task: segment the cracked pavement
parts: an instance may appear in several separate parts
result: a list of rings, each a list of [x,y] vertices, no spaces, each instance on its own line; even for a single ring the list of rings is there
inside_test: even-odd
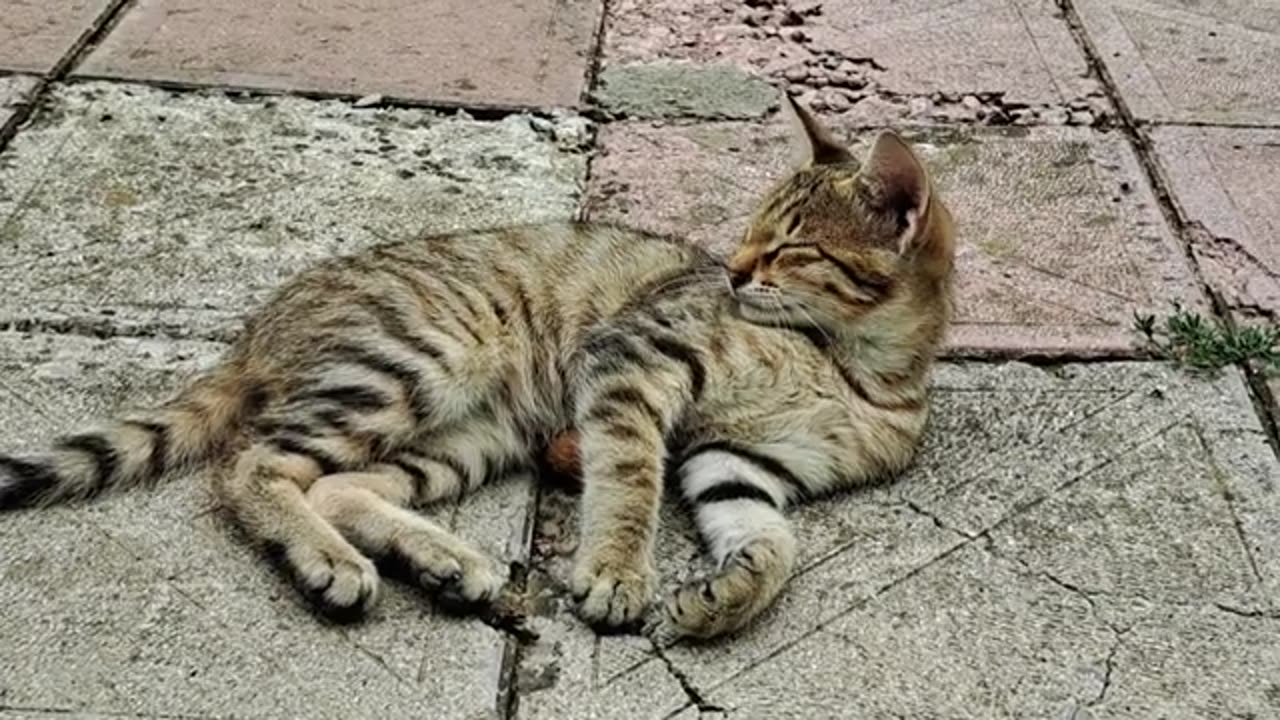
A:
[[[320,621],[233,528],[209,495],[204,474],[82,506],[0,516],[0,720],[12,718],[884,718],[1200,718],[1280,716],[1280,466],[1275,455],[1278,383],[1254,365],[1195,375],[1147,357],[1130,328],[1134,312],[1164,314],[1172,301],[1230,323],[1274,323],[1279,305],[1280,158],[1279,13],[1265,0],[1196,3],[1179,0],[587,0],[368,2],[316,8],[299,3],[79,0],[0,4],[0,280],[0,452],[20,451],[120,407],[156,401],[217,358],[247,312],[287,275],[318,259],[413,235],[509,222],[587,216],[681,235],[720,253],[734,244],[758,194],[783,172],[791,154],[776,87],[788,86],[858,148],[876,127],[893,124],[920,149],[959,223],[958,318],[932,386],[936,411],[917,463],[896,482],[797,509],[802,561],[778,604],[746,632],[718,643],[658,648],[640,636],[597,636],[575,619],[564,582],[576,540],[577,496],[560,486],[517,477],[431,515],[506,562],[511,593],[484,617],[454,617],[395,581],[367,622],[339,627]],[[687,516],[666,504],[657,555],[666,591],[709,569]]]

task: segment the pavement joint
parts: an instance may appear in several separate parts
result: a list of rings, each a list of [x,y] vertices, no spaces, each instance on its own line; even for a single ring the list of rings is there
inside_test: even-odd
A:
[[[86,710],[82,708],[69,708],[49,706],[39,706],[11,705],[0,703],[0,713],[16,712],[25,713],[38,713],[57,716],[71,716],[79,718],[89,717],[104,718],[136,718],[140,720],[225,720],[225,716],[161,713],[142,713]]]

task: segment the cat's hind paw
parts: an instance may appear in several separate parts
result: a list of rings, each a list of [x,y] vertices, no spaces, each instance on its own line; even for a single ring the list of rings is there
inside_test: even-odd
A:
[[[403,540],[397,549],[401,560],[407,562],[420,585],[437,594],[437,598],[445,604],[461,609],[473,605],[488,604],[498,597],[505,582],[494,561],[486,555],[459,542],[445,543],[436,538],[423,535],[411,535]]]
[[[379,576],[373,563],[353,549],[341,548],[324,548],[301,545],[289,549],[286,555],[296,584],[325,615],[336,621],[346,622],[360,618],[375,604],[378,596]]]

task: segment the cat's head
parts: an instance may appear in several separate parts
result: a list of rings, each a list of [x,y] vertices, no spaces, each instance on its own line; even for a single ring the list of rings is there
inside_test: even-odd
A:
[[[729,262],[730,281],[742,315],[753,322],[801,327],[816,327],[834,333],[873,331],[903,322],[925,320],[940,334],[950,309],[950,283],[954,254],[954,237],[950,215],[933,188],[926,169],[906,142],[892,132],[881,133],[861,161],[802,107],[789,99],[807,148],[807,162],[772,190],[760,205],[741,244]]]

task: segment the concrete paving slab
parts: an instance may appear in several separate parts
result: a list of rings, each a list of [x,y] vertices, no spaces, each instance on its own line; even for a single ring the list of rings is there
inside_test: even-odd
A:
[[[1073,4],[1088,35],[1111,74],[1127,106],[1140,119],[1150,121],[1280,125],[1280,87],[1272,80],[1280,68],[1280,14],[1274,4],[1265,0],[1225,0],[1214,2],[1185,2],[1178,0],[1077,0]]]
[[[30,2],[20,0],[6,3],[0,16],[0,71],[30,72],[40,74],[48,73],[105,19],[105,14],[114,3],[110,0],[40,0]]]
[[[210,3],[193,0],[140,0],[77,70],[77,75],[279,90],[363,95],[374,94],[419,101],[462,103],[472,106],[576,106],[583,89],[602,6],[600,0],[532,0],[515,4],[498,0],[452,0],[409,4],[395,0],[363,0],[357,3],[257,2],[250,0]]]
[[[957,321],[949,341],[952,350],[964,353],[1063,353],[1077,357],[1133,353],[1132,312],[1167,312],[1171,300],[1202,309],[1203,301],[1181,249],[1165,224],[1136,157],[1122,136],[1079,128],[905,130],[930,166],[958,224]],[[757,199],[788,167],[790,129],[777,120],[767,123],[709,123],[693,125],[638,121],[610,124],[601,131],[601,153],[594,163],[586,206],[591,217],[629,223],[672,234],[685,234],[715,252],[727,252],[741,236]],[[871,134],[843,133],[862,148]]]
[[[297,595],[231,527],[207,497],[203,473],[150,492],[125,493],[84,506],[8,514],[0,530],[0,600],[7,609],[0,622],[0,706],[21,711],[217,717],[497,717],[508,637],[475,619],[456,619],[438,613],[421,593],[388,580],[380,606],[366,623],[344,627],[328,625],[309,612]],[[148,403],[164,397],[185,376],[211,363],[223,347],[215,343],[142,339],[96,340],[82,337],[0,332],[0,432],[6,452],[37,445],[59,432],[128,403]],[[524,525],[531,505],[530,484],[515,482],[490,488],[462,506],[438,508],[435,517],[497,555],[527,563]]]
[[[1279,634],[1280,466],[1267,443],[1238,370],[1203,379],[1162,364],[1104,363],[1046,368],[966,363],[940,365],[934,383],[935,413],[918,463],[895,483],[806,507],[794,516],[802,554],[800,569],[775,608],[741,635],[722,642],[670,648],[659,658],[636,637],[592,638],[569,614],[565,591],[576,499],[544,494],[536,548],[547,576],[531,584],[542,637],[525,650],[524,678],[538,689],[521,697],[520,717],[608,717],[593,707],[616,707],[652,687],[651,706],[628,716],[664,718],[672,708],[671,679],[680,684],[687,716],[714,708],[745,718],[922,716],[971,717],[1097,717],[1156,714],[1174,707],[1204,663],[1225,663],[1188,695],[1194,708],[1234,693],[1229,707],[1266,716],[1267,679],[1280,671],[1276,645],[1242,639]],[[687,518],[666,505],[656,557],[668,588],[707,569]]]
[[[927,0],[842,3],[784,0],[744,3],[733,0],[622,0],[612,3],[606,26],[602,105],[634,117],[674,116],[726,117],[716,103],[699,104],[696,100],[672,107],[663,70],[685,76],[703,72],[712,86],[731,69],[789,86],[815,108],[878,123],[907,118],[997,123],[1095,124],[1111,112],[1056,3],[1041,0]],[[653,101],[646,106],[633,102],[619,108],[614,102],[616,84],[628,85],[633,100],[644,83],[651,83]]]
[[[38,84],[38,79],[33,76],[25,75],[11,75],[7,76],[0,76],[0,129],[4,128],[19,108],[29,103]]]
[[[0,155],[0,236],[9,258],[0,268],[0,283],[10,290],[0,300],[0,327],[55,328],[225,339],[238,325],[240,314],[263,300],[286,277],[321,258],[354,251],[375,243],[460,228],[573,217],[584,176],[589,126],[575,115],[551,119],[514,115],[491,123],[415,110],[355,109],[343,103],[284,98],[232,99],[221,95],[177,94],[138,86],[89,83],[56,88],[33,122]]]

